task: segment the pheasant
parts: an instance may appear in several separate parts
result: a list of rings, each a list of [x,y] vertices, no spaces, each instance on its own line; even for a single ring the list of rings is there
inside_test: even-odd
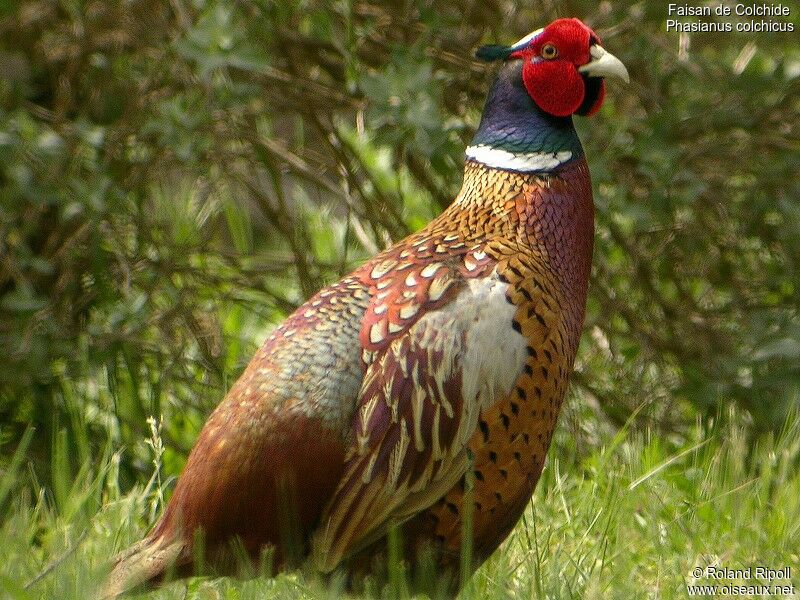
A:
[[[606,76],[629,77],[623,63],[601,47],[599,37],[578,19],[559,19],[508,46],[483,46],[476,57],[503,63],[489,93],[480,125],[466,152],[463,186],[452,204],[425,228],[396,244],[306,302],[272,333],[204,426],[164,514],[151,533],[118,557],[102,594],[111,598],[141,583],[160,580],[166,572],[187,573],[198,551],[222,572],[233,547],[255,559],[271,556],[269,566],[278,570],[305,562],[323,574],[366,572],[385,551],[389,530],[398,530],[407,559],[426,551],[440,571],[458,574],[465,531],[472,553],[468,576],[509,534],[529,501],[543,467],[575,357],[583,323],[593,244],[593,205],[590,175],[571,115],[593,115],[604,101]]]

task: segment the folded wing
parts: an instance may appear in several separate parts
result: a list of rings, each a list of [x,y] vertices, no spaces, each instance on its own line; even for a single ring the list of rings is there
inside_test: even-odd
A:
[[[313,539],[313,557],[318,569],[332,571],[343,558],[386,534],[388,529],[430,506],[456,484],[468,467],[468,442],[476,428],[480,411],[509,392],[525,361],[525,339],[510,326],[515,310],[507,297],[508,285],[496,277],[490,263],[484,263],[480,270],[474,269],[475,254],[464,254],[453,262],[407,275],[383,286],[384,295],[377,294],[367,312],[361,334],[366,368],[353,425],[353,439],[346,458],[344,473]],[[422,279],[424,273],[433,273],[426,286],[435,291],[446,285],[448,294],[432,308],[424,305],[425,298],[415,297],[421,308],[416,320],[408,323],[382,322],[374,315],[401,314],[388,306],[403,299],[409,283]],[[379,335],[368,336],[377,326]],[[486,258],[480,251],[477,259]]]

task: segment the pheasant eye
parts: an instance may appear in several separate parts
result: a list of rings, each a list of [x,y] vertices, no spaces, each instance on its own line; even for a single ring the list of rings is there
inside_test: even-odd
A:
[[[553,44],[549,43],[543,46],[541,50],[541,56],[546,59],[550,60],[556,58],[558,55],[558,50]]]

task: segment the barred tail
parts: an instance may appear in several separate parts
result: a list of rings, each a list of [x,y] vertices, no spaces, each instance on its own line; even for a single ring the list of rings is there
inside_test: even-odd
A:
[[[167,571],[191,560],[184,539],[166,539],[173,537],[166,534],[153,536],[149,536],[132,546],[115,557],[112,571],[106,580],[98,598],[102,600],[112,600],[138,586],[154,580],[160,579]]]

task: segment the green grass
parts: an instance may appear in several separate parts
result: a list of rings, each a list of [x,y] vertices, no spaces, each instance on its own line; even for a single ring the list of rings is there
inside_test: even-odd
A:
[[[800,421],[795,419],[778,435],[749,440],[733,413],[709,431],[698,427],[682,435],[665,438],[625,428],[599,448],[578,455],[566,429],[561,430],[531,504],[511,537],[476,574],[462,598],[686,598],[688,583],[737,583],[691,578],[693,568],[719,565],[730,568],[765,566],[773,568],[792,567],[791,581],[772,581],[800,588]],[[118,456],[108,448],[97,471],[84,464],[76,480],[56,483],[51,493],[33,484],[38,494],[19,492],[15,481],[28,477],[23,448],[0,479],[0,504],[6,511],[0,531],[0,598],[88,598],[102,580],[109,557],[144,534],[162,500],[161,480],[156,472],[148,485],[122,495],[117,484]],[[296,573],[267,580],[198,579],[175,583],[142,598],[335,598],[339,593]],[[759,584],[755,579],[738,584]],[[389,589],[382,596],[396,597]],[[69,451],[62,447],[55,456]]]

